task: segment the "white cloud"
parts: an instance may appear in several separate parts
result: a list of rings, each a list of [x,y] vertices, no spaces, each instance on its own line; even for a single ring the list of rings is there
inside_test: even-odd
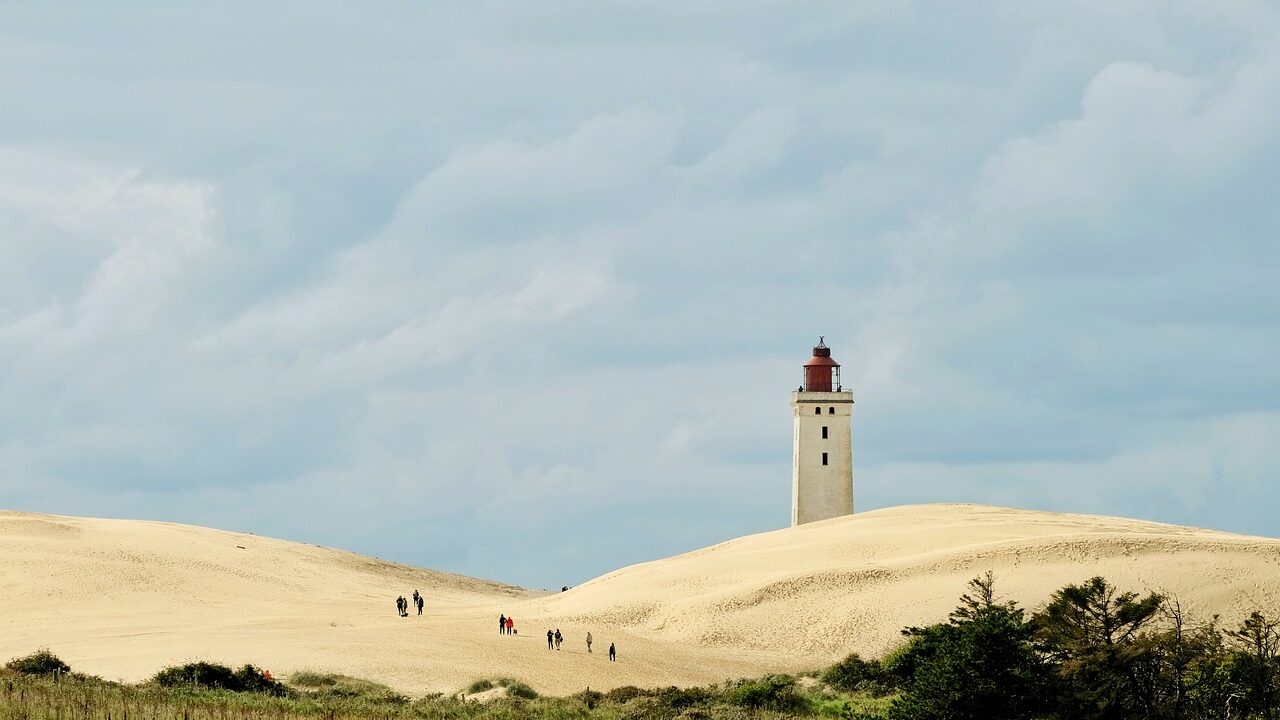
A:
[[[787,396],[814,336],[826,333],[858,397],[854,442],[862,507],[909,499],[1002,501],[1202,522],[1275,534],[1275,521],[1212,500],[1232,496],[1263,506],[1276,465],[1276,251],[1280,24],[1268,4],[1087,4],[1071,6],[784,8],[670,4],[628,13],[561,5],[515,16],[483,7],[337,10],[282,6],[245,24],[237,5],[202,13],[201,32],[169,42],[176,15],[80,9],[100,31],[73,42],[43,13],[24,16],[24,41],[1,52],[19,68],[0,94],[0,407],[0,503],[51,511],[157,516],[280,534],[535,584],[642,559],[627,539],[643,535],[655,555],[785,523],[790,464]]]

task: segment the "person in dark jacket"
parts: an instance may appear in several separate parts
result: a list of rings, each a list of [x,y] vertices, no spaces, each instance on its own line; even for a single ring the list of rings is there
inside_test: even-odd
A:
[[[505,634],[506,630],[506,618],[504,614],[500,615],[499,624],[499,628],[500,634]]]
[[[550,628],[547,632],[548,649],[550,650],[554,648],[554,632]]]
[[[611,642],[609,650],[609,658],[611,662],[616,662],[616,648],[613,642],[612,644]]]

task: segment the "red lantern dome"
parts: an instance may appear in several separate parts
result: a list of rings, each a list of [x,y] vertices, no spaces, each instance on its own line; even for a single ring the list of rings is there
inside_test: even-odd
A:
[[[808,392],[830,392],[841,389],[840,378],[840,364],[831,357],[831,350],[825,345],[824,337],[820,337],[819,344],[813,348],[813,356],[804,363],[804,380],[803,391]]]

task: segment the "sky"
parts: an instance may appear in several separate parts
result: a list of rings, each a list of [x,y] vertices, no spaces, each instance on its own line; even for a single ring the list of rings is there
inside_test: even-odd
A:
[[[0,2],[0,507],[51,513],[168,520],[281,537],[535,587],[571,586],[604,572],[790,523],[791,392],[818,336],[824,334],[852,390],[856,509],[925,502],[969,502],[1129,516],[1280,537],[1280,8],[1270,2],[750,2],[656,3]]]

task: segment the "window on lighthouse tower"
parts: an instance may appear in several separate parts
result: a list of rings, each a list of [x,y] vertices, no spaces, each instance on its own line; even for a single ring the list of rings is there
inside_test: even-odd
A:
[[[828,426],[822,426],[822,433],[821,435],[822,439],[828,439]]]
[[[824,452],[823,454],[822,452],[822,465],[826,466],[827,464],[828,466],[828,453]]]

